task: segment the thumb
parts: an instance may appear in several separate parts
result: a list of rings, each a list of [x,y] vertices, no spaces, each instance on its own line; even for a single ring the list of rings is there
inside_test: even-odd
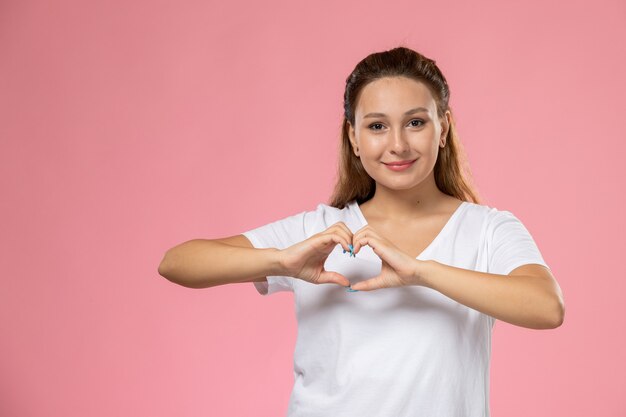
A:
[[[333,283],[344,286],[346,287],[350,285],[350,281],[344,276],[336,272],[328,271],[322,271],[319,277],[318,283]]]
[[[363,291],[367,291],[378,288],[383,288],[387,285],[384,285],[384,280],[381,275],[376,276],[364,281],[361,281],[350,287],[354,290]]]

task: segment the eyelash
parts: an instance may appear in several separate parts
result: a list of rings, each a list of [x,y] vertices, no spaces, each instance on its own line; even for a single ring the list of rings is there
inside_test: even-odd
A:
[[[424,125],[425,123],[426,122],[420,119],[414,119],[409,122],[410,123],[416,121],[421,122],[421,125],[417,126],[411,126],[414,127],[420,127]],[[376,122],[377,123],[372,123],[372,124],[367,127],[371,129],[372,129],[372,127],[376,125],[382,125],[382,123]],[[373,129],[373,130],[377,131],[381,129]]]

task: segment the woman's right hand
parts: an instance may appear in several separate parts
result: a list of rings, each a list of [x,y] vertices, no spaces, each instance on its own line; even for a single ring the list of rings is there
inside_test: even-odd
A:
[[[349,244],[352,244],[352,233],[348,227],[343,222],[339,222],[332,225],[324,231],[318,233],[303,241],[281,250],[282,254],[282,265],[285,271],[285,275],[304,280],[315,284],[330,283],[335,283],[346,287],[350,285],[349,279],[335,271],[326,271],[324,268],[324,263],[337,244],[340,244],[345,251],[350,252]]]

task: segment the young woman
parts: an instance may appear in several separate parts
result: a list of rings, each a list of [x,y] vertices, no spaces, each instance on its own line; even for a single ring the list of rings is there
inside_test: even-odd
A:
[[[195,289],[237,282],[253,282],[260,295],[292,290],[296,306],[298,333],[294,356],[295,380],[289,403],[288,417],[366,416],[389,417],[415,416],[468,417],[489,415],[489,372],[492,328],[496,319],[536,330],[560,327],[565,313],[562,293],[528,230],[512,212],[481,205],[464,175],[459,143],[449,105],[449,86],[434,61],[406,47],[370,54],[358,64],[346,81],[338,182],[330,202],[228,238],[189,241],[168,250],[159,267],[159,273],[173,282]]]

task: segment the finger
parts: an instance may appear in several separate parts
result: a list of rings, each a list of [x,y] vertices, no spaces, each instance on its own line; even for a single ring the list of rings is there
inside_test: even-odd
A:
[[[325,232],[320,234],[320,238],[323,244],[326,246],[334,242],[333,249],[338,243],[344,250],[348,251],[350,250],[349,245],[349,241],[336,230],[335,231]],[[328,252],[332,251],[332,249]]]
[[[334,227],[339,228],[344,231],[350,236],[354,235],[353,234],[351,230],[344,222],[340,221],[340,222],[335,223],[330,227]]]
[[[353,244],[354,238],[354,236],[352,232],[344,222],[338,222],[334,224],[327,230],[328,230],[332,228],[334,232],[338,233],[345,238],[349,245]],[[344,248],[345,252],[349,251],[349,247],[348,249]]]
[[[358,252],[362,246],[368,245],[374,249],[373,245],[377,244],[381,246],[383,240],[376,230],[367,225],[356,232],[353,238],[353,241],[355,245],[355,252]],[[369,241],[362,241],[363,238],[367,238]],[[356,249],[358,245],[358,250]]]
[[[373,233],[373,231],[364,231],[362,235],[357,238],[354,244],[354,252],[358,253],[363,246],[368,246],[382,259],[384,258],[382,252],[382,245],[380,240]]]
[[[346,287],[350,285],[350,281],[344,276],[336,272],[330,271],[322,271],[317,282],[321,284],[324,283],[334,283]]]
[[[369,291],[385,287],[383,286],[383,280],[381,276],[376,276],[376,277],[350,285],[353,290],[364,291]]]
[[[359,252],[361,247],[365,245],[360,241],[366,236],[368,230],[365,230],[361,229],[361,230],[355,233],[352,239],[353,245],[353,251],[355,255]]]

